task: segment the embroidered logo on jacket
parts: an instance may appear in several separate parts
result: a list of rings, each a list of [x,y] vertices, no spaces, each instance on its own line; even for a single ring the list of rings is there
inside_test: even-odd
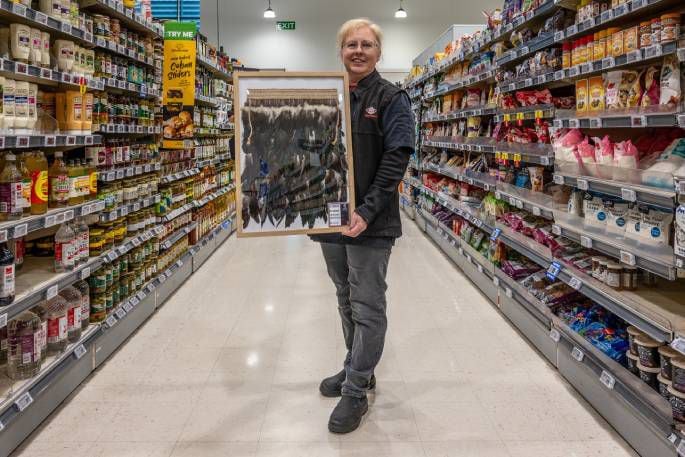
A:
[[[371,119],[376,119],[378,118],[377,109],[373,107],[369,107],[365,109],[364,117]]]

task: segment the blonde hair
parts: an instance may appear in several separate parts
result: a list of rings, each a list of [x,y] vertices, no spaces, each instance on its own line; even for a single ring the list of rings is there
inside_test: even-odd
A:
[[[374,33],[379,49],[382,51],[383,32],[380,26],[366,18],[359,18],[355,19],[349,20],[340,27],[337,36],[337,45],[339,50],[343,48],[344,42],[348,35],[352,32],[360,28],[367,27]]]

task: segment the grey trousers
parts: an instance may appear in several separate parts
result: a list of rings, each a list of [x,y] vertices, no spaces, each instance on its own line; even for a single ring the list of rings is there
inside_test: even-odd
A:
[[[338,305],[347,352],[344,364],[346,375],[342,388],[343,395],[359,397],[365,396],[368,383],[382,355],[387,325],[385,292],[388,288],[385,281],[391,249],[326,243],[321,243],[323,253],[328,273],[336,288]]]

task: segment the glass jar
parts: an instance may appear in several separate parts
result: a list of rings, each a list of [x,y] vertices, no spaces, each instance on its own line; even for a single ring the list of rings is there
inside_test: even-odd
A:
[[[105,293],[104,292],[100,293],[96,293],[92,294],[90,302],[91,309],[90,312],[90,322],[95,323],[101,322],[105,320],[107,315],[106,305],[105,298]]]
[[[89,248],[90,256],[95,257],[100,256],[104,252],[105,240],[105,233],[103,228],[97,227],[91,227],[89,231]]]
[[[111,288],[108,288],[104,295],[105,297],[106,314],[107,312],[108,316],[112,311],[114,307],[113,298],[113,292]]]

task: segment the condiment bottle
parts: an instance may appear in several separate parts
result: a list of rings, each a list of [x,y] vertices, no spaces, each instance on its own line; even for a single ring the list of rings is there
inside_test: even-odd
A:
[[[18,167],[22,175],[22,206],[24,215],[29,215],[31,211],[31,198],[32,184],[31,175],[26,165],[26,154],[22,154],[19,158],[18,163]]]
[[[31,28],[26,25],[14,23],[10,25],[10,31],[11,53],[13,59],[21,62],[28,63],[31,52]]]
[[[37,99],[38,85],[29,82],[28,108],[28,113],[27,126],[26,126],[29,131],[33,131],[37,123],[38,118],[37,103]]]
[[[7,324],[8,330],[8,361],[7,374],[12,380],[27,379],[37,375],[40,369],[41,360],[40,345],[40,340],[41,322],[39,317],[35,314],[29,311],[25,311],[13,319]]]
[[[48,163],[42,151],[35,151],[26,157],[26,165],[31,175],[31,214],[35,215],[46,214],[48,207]]]
[[[49,176],[49,208],[59,208],[66,207],[69,201],[70,187],[70,180],[67,168],[63,158],[63,151],[56,151],[54,155],[55,158],[48,172]]]
[[[74,221],[73,228],[75,232],[76,237],[78,246],[78,264],[85,263],[89,260],[89,228],[85,221],[85,218],[76,218]]]
[[[14,257],[6,242],[0,245],[0,267],[1,271],[0,276],[0,306],[8,305],[12,303],[15,297],[15,278]]]
[[[73,284],[73,287],[77,289],[80,292],[82,300],[81,301],[81,326],[82,330],[86,330],[88,328],[90,320],[90,289],[87,282],[83,280],[80,280]]]
[[[42,33],[40,29],[31,28],[31,47],[30,62],[34,65],[40,66],[42,63],[42,54],[43,48],[42,37]]]
[[[22,201],[22,177],[21,173],[16,166],[16,157],[12,154],[6,154],[6,161],[3,169],[0,175],[0,220],[17,220],[21,218],[23,214]]]
[[[31,307],[31,311],[38,316],[41,322],[41,326],[38,337],[38,346],[40,347],[41,361],[42,362],[46,359],[47,355],[47,310],[44,302],[42,302],[32,308]]]
[[[67,168],[70,183],[69,198],[69,205],[76,205],[84,202],[81,186],[82,182],[82,178],[81,171],[74,161],[69,161]]]
[[[24,237],[20,237],[14,239],[9,242],[9,246],[15,259],[15,273],[21,270],[23,266],[24,262],[25,249],[26,243]]]
[[[43,48],[41,55],[41,65],[46,68],[50,68],[51,61],[50,44],[50,34],[46,32],[41,32],[41,37]]]
[[[58,294],[47,302],[46,309],[47,307],[48,331],[47,342],[48,356],[58,354],[66,349],[68,334],[67,302],[63,297]]]
[[[28,124],[29,108],[28,109],[29,99],[29,83],[25,81],[16,81],[15,98],[15,118],[14,125],[15,129],[26,129]]]
[[[72,343],[77,342],[81,337],[82,332],[81,323],[82,318],[81,317],[82,297],[80,292],[72,286],[69,286],[59,292],[59,295],[63,297],[67,302],[67,325],[68,341]]]
[[[76,248],[75,239],[75,235],[68,223],[63,223],[54,236],[54,251],[55,255],[54,262],[54,268],[57,273],[74,270],[75,252]]]
[[[15,97],[16,83],[13,79],[5,78],[3,88],[3,127],[5,130],[14,128],[15,110]]]

